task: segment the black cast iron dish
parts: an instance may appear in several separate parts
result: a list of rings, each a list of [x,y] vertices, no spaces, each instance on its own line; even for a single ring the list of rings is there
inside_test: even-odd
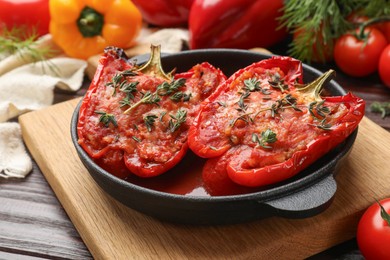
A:
[[[280,216],[290,218],[300,218],[309,217],[321,213],[330,205],[336,191],[337,186],[334,176],[338,171],[338,167],[351,149],[357,134],[357,130],[340,145],[316,162],[310,167],[292,178],[276,185],[271,186],[264,190],[249,194],[214,197],[202,197],[185,195],[176,195],[142,187],[120,179],[107,172],[94,163],[85,152],[77,143],[77,133],[76,129],[79,107],[74,112],[71,124],[71,136],[79,157],[99,186],[111,196],[125,205],[131,208],[157,218],[177,223],[196,224],[230,224],[250,221],[271,216]],[[267,55],[241,50],[214,49],[208,50],[187,51],[170,55],[164,55],[162,61],[165,72],[175,68],[179,71],[186,71],[194,65],[201,62],[206,61],[221,69],[226,75],[230,75],[237,70],[250,64],[269,57]],[[319,71],[307,65],[303,65],[305,82],[310,82],[320,75]],[[344,95],[345,91],[333,80],[327,84],[325,89],[332,95]],[[148,56],[139,56],[136,60],[141,64],[147,60]]]

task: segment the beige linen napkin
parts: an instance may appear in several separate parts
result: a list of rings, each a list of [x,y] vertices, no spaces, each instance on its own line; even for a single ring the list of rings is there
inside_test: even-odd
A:
[[[86,61],[64,57],[57,57],[43,62],[29,63],[15,68],[7,69],[9,63],[9,57],[0,61],[0,66],[3,70],[4,74],[0,75],[0,177],[16,177],[20,178],[26,176],[31,170],[31,159],[26,154],[22,139],[20,132],[20,126],[16,123],[5,122],[19,115],[26,112],[43,108],[48,106],[53,103],[55,87],[71,91],[76,91],[81,87],[84,76],[84,71],[87,65]],[[4,65],[5,61],[8,64]]]
[[[4,123],[0,123],[0,177],[7,178],[12,177],[19,178],[23,178],[26,174],[30,172],[32,168],[32,163],[30,158],[27,154],[22,140],[21,131],[20,127],[18,123],[10,122],[6,122]]]
[[[86,61],[74,59],[64,57],[50,59],[50,65],[46,62],[40,62],[24,65],[4,74],[0,78],[0,123],[28,111],[40,109],[52,104],[54,96],[54,88],[56,86],[62,89],[75,91],[80,88],[84,75],[84,70],[86,66]]]

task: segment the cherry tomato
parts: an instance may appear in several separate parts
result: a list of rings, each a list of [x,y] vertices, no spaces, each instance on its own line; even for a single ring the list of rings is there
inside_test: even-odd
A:
[[[387,40],[390,45],[390,22],[383,22],[378,25],[378,29],[383,33]]]
[[[390,43],[383,51],[380,57],[379,62],[379,66],[378,70],[380,77],[382,81],[386,86],[390,88]]]
[[[8,30],[14,29],[12,28],[24,29],[25,35],[27,37],[32,35],[32,34],[36,35],[41,36],[48,33],[48,27],[50,18],[49,11],[48,0],[20,0],[16,1],[12,0],[0,0],[0,32],[1,34],[1,29],[4,25]]]
[[[358,225],[357,232],[357,240],[359,248],[364,257],[368,260],[372,259],[379,260],[386,259],[390,259],[390,228],[389,223],[382,218],[381,213],[381,208],[379,204],[375,203],[367,209],[361,218]],[[388,213],[390,212],[390,198],[379,201],[379,203],[383,206],[384,210]]]
[[[338,67],[344,72],[349,75],[358,77],[362,76],[366,76],[376,71],[378,67],[379,58],[383,50],[387,45],[387,41],[383,34],[378,30],[374,28],[366,28],[364,32],[367,38],[363,40],[357,38],[353,33],[348,33],[343,35],[339,38],[336,41],[334,49],[334,59]],[[354,32],[359,34],[359,29]]]

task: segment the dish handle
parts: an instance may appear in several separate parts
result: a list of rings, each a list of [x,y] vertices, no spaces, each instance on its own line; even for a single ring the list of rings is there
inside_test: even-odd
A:
[[[283,217],[292,218],[304,218],[313,216],[320,213],[330,206],[331,203],[337,189],[337,184],[332,174],[326,177],[317,183],[313,185],[302,190],[296,192],[287,196],[264,202],[264,204],[269,205],[274,212],[274,215]]]

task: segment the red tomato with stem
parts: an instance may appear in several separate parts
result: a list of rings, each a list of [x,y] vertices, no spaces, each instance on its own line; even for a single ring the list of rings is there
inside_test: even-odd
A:
[[[343,35],[337,39],[334,48],[334,59],[338,67],[344,72],[349,75],[359,77],[368,75],[374,72],[378,69],[378,64],[380,56],[383,50],[387,45],[387,41],[383,34],[378,30],[374,28],[366,28],[364,31],[364,35],[363,39],[358,39],[359,30],[354,31],[354,33],[348,33]]]
[[[381,54],[379,61],[379,66],[378,70],[380,77],[382,81],[386,86],[390,88],[390,43],[383,51]]]
[[[48,33],[48,29],[50,18],[48,0],[20,0],[16,1],[12,0],[0,0],[0,34],[3,26],[9,30],[17,28],[18,29],[25,30],[23,36],[28,37],[34,35],[41,36]]]
[[[367,209],[361,218],[358,225],[357,232],[357,240],[359,248],[364,257],[368,260],[372,259],[379,260],[386,259],[390,259],[390,247],[387,245],[390,245],[390,217],[388,213],[390,212],[390,197],[379,202],[374,204]]]

